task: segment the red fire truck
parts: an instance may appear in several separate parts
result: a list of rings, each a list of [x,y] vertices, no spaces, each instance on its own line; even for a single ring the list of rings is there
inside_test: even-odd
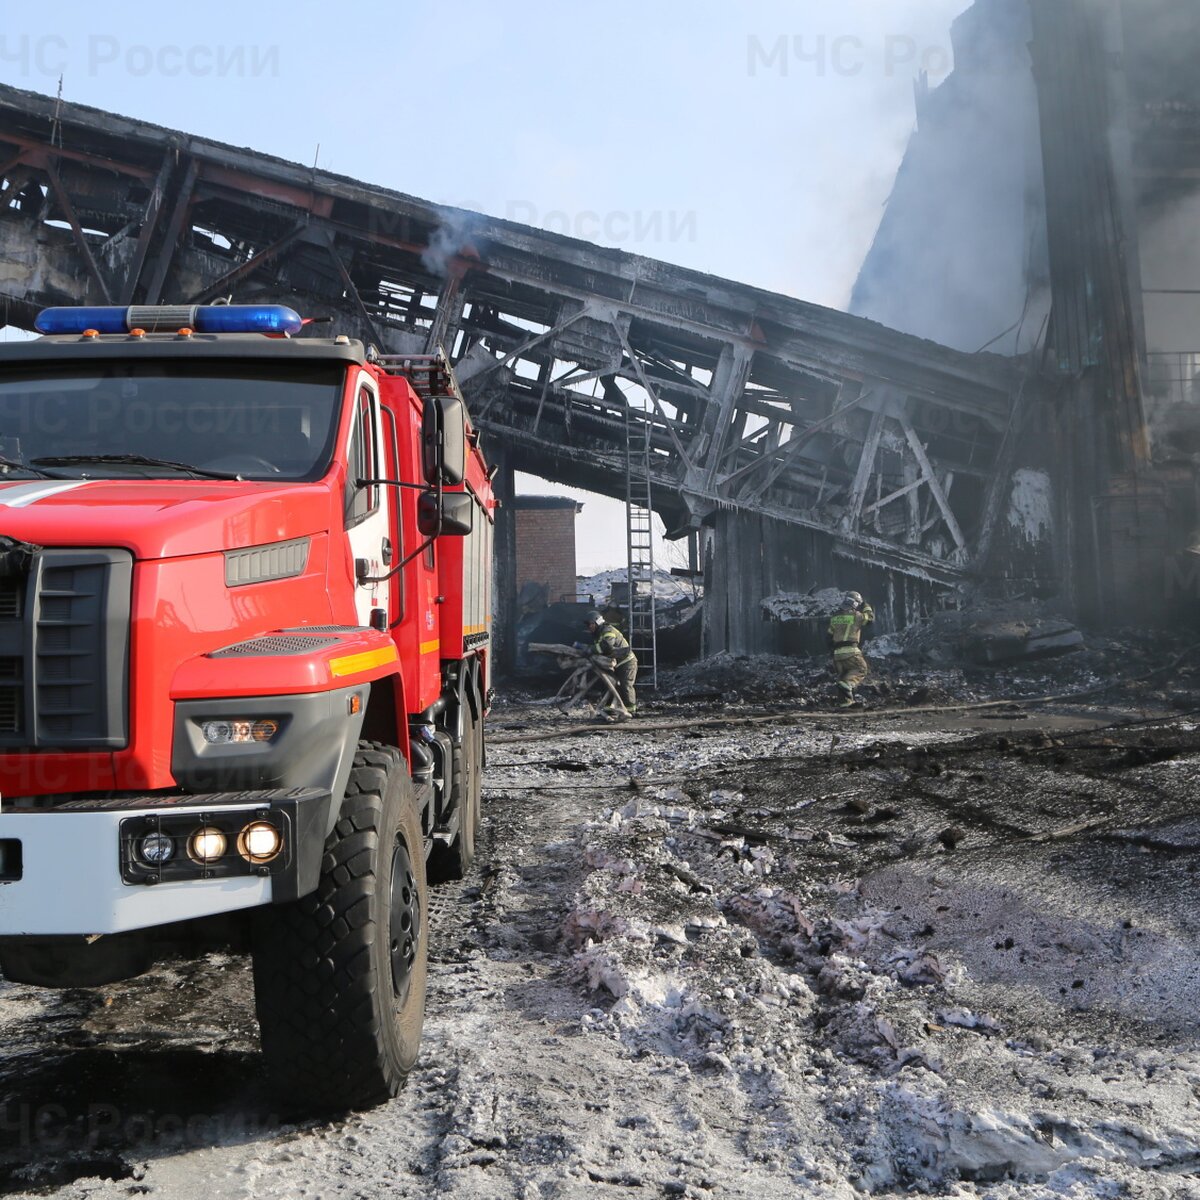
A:
[[[47,309],[37,320],[43,338],[0,346],[0,969],[6,979],[47,986],[94,986],[139,974],[159,958],[228,946],[252,952],[258,1018],[266,1063],[287,1097],[322,1107],[364,1106],[393,1096],[417,1057],[424,1011],[428,938],[427,872],[460,877],[472,859],[480,817],[483,720],[489,701],[490,566],[495,502],[476,434],[444,357],[386,357],[347,337],[299,336],[304,321],[286,306],[234,306]]]

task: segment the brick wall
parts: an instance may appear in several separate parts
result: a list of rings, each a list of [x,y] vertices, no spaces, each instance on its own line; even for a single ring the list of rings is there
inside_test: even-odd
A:
[[[574,601],[576,582],[575,522],[576,510],[574,504],[569,507],[522,509],[518,498],[515,513],[517,594],[528,581],[546,587],[548,602],[553,603],[563,598]]]

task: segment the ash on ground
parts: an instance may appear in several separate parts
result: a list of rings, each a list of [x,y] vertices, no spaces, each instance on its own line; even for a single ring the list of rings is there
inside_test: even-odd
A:
[[[466,881],[433,893],[430,994],[422,1060],[395,1102],[368,1113],[306,1124],[282,1120],[258,1072],[248,966],[234,955],[162,967],[131,983],[60,995],[6,984],[0,1069],[8,1100],[0,1157],[0,1194],[73,1197],[458,1198],[469,1200],[667,1196],[769,1200],[922,1194],[991,1200],[1200,1197],[1200,919],[1194,899],[1200,864],[1200,728],[1193,662],[1178,648],[1125,641],[1095,644],[1064,658],[1000,669],[876,662],[874,707],[840,714],[827,710],[829,678],[819,660],[717,660],[680,669],[635,723],[605,729],[517,695],[502,699],[492,716],[480,861]],[[960,704],[1006,702],[997,708],[942,711],[906,701],[922,689]],[[1031,699],[1067,691],[1087,697],[1048,705]]]

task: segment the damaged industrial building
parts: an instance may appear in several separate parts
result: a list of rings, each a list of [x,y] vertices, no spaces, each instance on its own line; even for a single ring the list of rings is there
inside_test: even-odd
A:
[[[225,296],[286,302],[394,355],[448,349],[506,496],[521,469],[627,502],[634,608],[649,608],[649,511],[655,512],[705,573],[704,653],[783,650],[790,638],[765,599],[849,586],[873,598],[884,631],[948,607],[1019,598],[1086,625],[1175,620],[1194,609],[1197,589],[1194,378],[1199,254],[1194,233],[1197,112],[1189,17],[1167,1],[980,0],[954,24],[955,71],[937,88],[917,82],[917,129],[846,313],[484,215],[457,210],[150,124],[5,87],[0,93],[0,279],[6,323],[28,329],[40,307],[66,303],[201,303]],[[501,637],[518,623],[513,508],[497,526]]]
[[[72,489],[42,512],[115,511],[102,535],[118,546],[136,507],[208,523],[175,557],[207,559],[216,605],[188,585],[131,621],[132,705],[159,688],[158,724],[129,727],[161,774],[135,795],[119,789],[116,749],[96,753],[105,791],[0,796],[0,1197],[419,1200],[795,1200],[932,1195],[954,1200],[1197,1200],[1200,1196],[1200,816],[1200,73],[1195,0],[952,0],[953,72],[914,80],[914,127],[844,311],[549,231],[445,205],[71,100],[0,85],[0,320],[15,364],[46,350],[23,339],[46,306],[291,305],[295,343],[253,341],[267,353],[348,355],[341,444],[299,484],[324,496],[311,534],[333,546],[354,524],[354,497],[393,486],[410,521],[382,537],[378,574],[347,538],[303,576],[306,613],[291,613],[293,493],[221,459],[116,456],[115,478],[95,479],[71,437],[47,457],[0,436],[11,535],[26,499]],[[183,708],[196,712],[195,746],[237,739],[238,789],[272,749],[284,689],[316,688],[315,662],[337,689],[320,722],[358,748],[334,823],[275,826],[275,858],[251,857],[250,832],[311,787],[197,794],[175,765]],[[168,911],[169,888],[256,889],[246,922],[171,920],[162,935],[55,933],[29,949],[45,973],[10,971],[13,890],[25,870],[59,871],[43,895],[80,897],[69,854],[111,893]],[[271,1082],[270,1021],[321,1031],[319,1056],[285,1040],[280,1057],[334,1084],[401,1010],[422,1035],[382,1095],[318,1105]],[[450,129],[449,113],[518,113],[516,76],[544,70],[529,16],[496,11],[516,32],[486,49],[498,64],[420,113]],[[408,376],[406,452],[390,479],[369,478],[358,370]],[[0,700],[46,675],[49,716],[70,718],[68,668],[16,644],[33,605],[0,587]],[[617,86],[586,52],[602,17],[558,5],[566,61],[590,100]],[[623,512],[627,562],[594,573],[581,548],[602,496]],[[754,31],[741,6],[685,5],[696,50]],[[867,12],[876,34],[926,6],[813,3],[777,6],[798,23]],[[182,621],[213,697],[172,690],[181,666],[152,639]],[[138,972],[48,977],[78,951],[120,954],[130,935]],[[431,704],[378,675],[340,696],[363,662],[437,675]],[[410,840],[370,813],[411,789],[425,799]],[[29,619],[57,634],[86,609],[61,605],[52,576]],[[443,503],[460,488],[488,500],[451,547]],[[628,632],[639,670],[602,652],[593,608]],[[306,892],[278,886],[293,833],[312,857]],[[154,321],[144,343],[192,352],[192,328]],[[89,804],[106,814],[105,835],[60,833]],[[384,606],[348,591],[406,568]],[[743,60],[696,83],[726,100]],[[866,653],[867,676],[842,679],[836,650]],[[858,636],[873,608],[865,642],[832,646],[831,613]],[[255,491],[258,521],[211,498]],[[570,137],[615,119],[570,108]],[[29,529],[8,551],[23,562],[46,549]],[[331,60],[362,51],[351,35],[330,30]],[[479,7],[446,0],[424,6],[443,22]],[[212,877],[211,838],[242,874]],[[132,313],[115,313],[111,338],[122,356]],[[621,37],[636,3],[600,14]],[[254,806],[255,821],[226,829],[223,814]],[[445,470],[458,431],[466,476]],[[738,180],[750,226],[757,180]],[[9,750],[26,749],[9,699]],[[362,969],[368,942],[392,977]],[[471,422],[439,360],[452,359]],[[424,967],[418,1023],[410,967]],[[76,554],[70,514],[57,553]],[[363,864],[391,850],[391,874]]]

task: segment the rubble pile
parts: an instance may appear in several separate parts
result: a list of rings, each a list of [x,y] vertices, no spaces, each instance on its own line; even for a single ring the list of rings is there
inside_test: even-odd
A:
[[[828,656],[789,657],[769,655],[739,656],[724,652],[676,669],[659,671],[659,688],[647,702],[699,703],[718,704],[725,710],[783,702],[798,710],[827,708],[838,701]],[[913,665],[899,658],[878,658],[871,643],[865,649],[871,664],[871,675],[856,691],[872,707],[891,706],[908,707],[984,701],[1002,694],[993,675],[971,678],[963,668]],[[1035,684],[1013,694],[1036,694],[1036,685],[1050,686],[1045,676],[1034,676]]]
[[[871,708],[940,706],[1040,699],[1049,696],[1125,696],[1183,711],[1200,708],[1200,649],[1185,630],[1172,632],[1129,630],[1103,636],[1087,635],[1034,601],[938,612],[903,630],[882,635],[867,634],[862,645],[871,673],[856,693]],[[678,703],[717,703],[725,707],[789,702],[797,709],[823,709],[836,699],[828,654],[824,649],[807,654],[745,656],[725,652],[660,672],[659,698]],[[842,593],[828,588],[808,596],[780,595],[771,599],[781,620],[811,621],[817,627],[826,619],[824,606],[837,603]]]
[[[761,601],[761,607],[767,616],[777,621],[827,620],[837,611],[845,596],[845,591],[834,588],[822,588],[807,593],[779,592]]]
[[[1086,644],[1083,633],[1070,622],[1047,611],[1045,606],[1032,602],[996,606],[974,605],[964,609],[935,613],[893,636],[896,651],[910,658],[937,663],[956,661],[985,665],[1051,657],[1083,650]]]
[[[990,603],[973,600],[963,608],[937,612],[904,629],[871,638],[872,652],[877,656],[902,656],[935,663],[961,662],[983,664],[1009,663],[1070,653],[1084,648],[1085,637],[1072,623],[1054,614],[1046,604],[1031,600]],[[821,632],[822,623],[836,612],[846,593],[836,588],[820,588],[807,593],[779,592],[762,601],[763,614],[771,620],[806,624],[811,635]]]
[[[788,1129],[806,1130],[806,1153],[791,1158],[793,1177],[819,1185],[847,1179],[857,1192],[943,1191],[971,1183],[988,1196],[1156,1194],[1149,1179],[1194,1167],[1200,1116],[1200,1052],[1191,1015],[1200,999],[1200,946],[1187,903],[1153,915],[1141,900],[1136,845],[1151,842],[1200,854],[1187,797],[1200,772],[1200,739],[1193,724],[1175,732],[1180,745],[1146,747],[1130,733],[1085,750],[1062,738],[984,739],[958,748],[887,740],[793,769],[768,764],[717,781],[697,774],[681,785],[648,785],[577,834],[583,879],[562,925],[562,943],[595,1006],[582,1020],[587,1034],[617,1040],[635,1055],[669,1056],[770,1120],[786,1112]],[[1098,888],[1076,882],[1114,866],[1101,826],[1130,846],[1115,879]],[[1142,794],[1156,790],[1152,833],[1122,813],[1121,797]],[[978,804],[971,799],[984,779],[992,785]],[[1055,863],[1072,863],[1058,884]]]
[[[664,698],[674,700],[718,700],[728,704],[753,701],[800,699],[811,695],[828,675],[827,665],[821,660],[770,655],[746,656],[722,652],[708,658],[694,661],[660,675],[659,694]]]

